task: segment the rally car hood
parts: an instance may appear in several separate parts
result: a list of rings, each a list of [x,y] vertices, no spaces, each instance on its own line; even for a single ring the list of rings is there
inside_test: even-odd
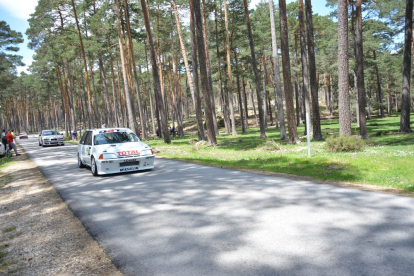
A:
[[[120,156],[137,155],[141,155],[144,150],[150,150],[151,148],[146,144],[142,142],[133,142],[131,143],[109,144],[95,146],[98,148],[104,153],[112,153],[119,157]]]

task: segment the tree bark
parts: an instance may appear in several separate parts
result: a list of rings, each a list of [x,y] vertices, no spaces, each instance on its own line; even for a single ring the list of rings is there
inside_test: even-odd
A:
[[[373,56],[374,58],[376,75],[377,83],[378,99],[380,107],[380,117],[383,118],[385,117],[384,112],[383,101],[382,97],[383,98],[381,86],[381,79],[378,67],[378,64],[376,63],[377,59],[376,56],[376,52],[377,51],[373,50]],[[357,0],[357,2],[361,1],[362,0]],[[362,18],[361,21],[362,23]]]
[[[231,66],[230,47],[229,31],[228,22],[227,4],[227,0],[224,0],[224,10],[225,18],[226,40],[226,55],[227,61],[228,83],[228,90],[230,106],[230,112],[231,124],[232,134],[233,136],[237,135],[235,123],[235,121],[233,103],[233,91]]]
[[[161,93],[160,78],[157,69],[158,68],[156,58],[155,50],[152,38],[150,23],[148,9],[147,11],[147,6],[145,0],[141,0],[141,5],[142,7],[145,24],[147,34],[147,38],[150,50],[151,59],[152,65],[152,69],[154,84],[154,93],[156,98],[156,102],[161,119],[160,120],[161,125],[160,128],[160,132],[162,132],[165,143],[171,143],[170,135],[169,134],[167,118]]]
[[[132,39],[131,35],[130,24],[128,7],[128,3],[127,0],[124,0],[125,12],[126,25],[127,35],[129,43],[129,50],[132,62],[132,66],[133,70],[136,89],[137,99],[140,118],[140,122],[141,128],[142,138],[146,140],[148,139],[148,135],[146,127],[146,120],[143,108],[143,106],[141,98],[138,78],[135,60],[135,58]]]
[[[362,0],[357,0],[356,5],[356,48],[357,70],[357,92],[358,96],[359,120],[360,134],[363,139],[367,138],[366,119],[366,112],[365,108],[366,104],[365,85],[364,80],[363,55],[363,47],[362,24],[362,11],[361,6]]]
[[[92,101],[90,85],[88,73],[88,68],[87,63],[83,41],[81,32],[78,20],[76,8],[74,1],[75,0],[71,0],[75,18],[75,20],[78,32],[78,36],[80,41],[82,56],[84,64],[85,75],[86,81],[87,92],[88,102],[88,113],[89,121],[90,119],[92,125],[95,126],[95,121],[93,117],[92,105]]]
[[[239,75],[240,71],[239,69],[240,69],[239,63],[238,62],[237,53],[234,49],[234,55],[236,67],[237,73],[236,71],[237,90],[238,100],[239,104],[239,108],[240,120],[242,128],[242,132],[243,134],[246,133],[245,125],[244,121],[243,108],[243,104],[241,94],[240,79]]]
[[[171,11],[171,47],[172,63],[173,67],[172,74],[173,85],[172,89],[173,89],[172,93],[175,101],[174,102],[175,107],[177,116],[177,130],[179,138],[184,136],[182,111],[182,107],[180,99],[178,93],[178,79],[176,66],[175,55],[175,48],[173,28],[173,16]]]
[[[108,94],[107,82],[106,78],[105,69],[103,63],[102,56],[99,56],[99,63],[101,74],[104,90],[104,97],[106,105],[106,111],[108,115],[108,122],[107,120],[108,126],[111,126],[113,123],[113,115],[111,111]]]
[[[214,110],[212,110],[211,102],[212,92],[209,88],[208,82],[207,71],[206,57],[202,23],[202,18],[200,6],[200,0],[193,0],[194,10],[194,16],[196,25],[197,37],[197,44],[199,60],[200,68],[201,82],[204,98],[204,103],[207,133],[209,145],[213,145],[217,144],[214,125],[213,120],[213,114]]]
[[[306,113],[309,113],[309,119],[311,115],[310,110],[309,87],[308,70],[308,66],[306,50],[305,31],[304,21],[303,6],[303,0],[298,0],[299,10],[300,40],[302,72],[303,92],[305,107],[305,121],[306,123]],[[307,129],[307,124],[305,123],[305,130],[304,135],[306,135],[308,130]],[[310,121],[309,124],[310,126]]]
[[[412,45],[411,42],[412,38],[413,8],[413,0],[406,0],[405,28],[404,54],[403,67],[402,95],[401,107],[400,128],[400,132],[404,132],[407,133],[412,132],[410,125],[410,110],[411,106],[410,89],[411,58],[411,49]]]
[[[258,102],[259,116],[260,134],[260,138],[266,138],[265,129],[265,124],[264,117],[265,115],[263,109],[263,100],[261,96],[260,89],[259,77],[258,74],[256,58],[255,54],[253,38],[251,29],[247,0],[243,0],[244,4],[246,21],[248,33],[250,47],[252,60],[252,64],[254,73],[256,89],[256,91]]]
[[[201,101],[199,89],[198,66],[197,47],[196,34],[196,30],[194,14],[193,0],[190,0],[190,23],[191,37],[192,55],[192,59],[193,57],[192,63],[194,79],[194,90],[196,103],[195,108],[197,123],[198,133],[198,137],[200,141],[205,139],[205,134],[203,122],[203,117],[201,105]]]
[[[293,104],[293,96],[291,78],[290,63],[288,39],[288,30],[286,12],[286,0],[279,0],[280,23],[281,35],[281,45],[282,57],[283,73],[284,85],[286,104],[288,125],[289,135],[289,143],[296,144],[300,142],[298,137],[297,132],[295,121],[294,109]]]
[[[312,9],[311,0],[305,0],[306,12],[306,20],[308,45],[309,67],[310,83],[311,87],[312,109],[313,141],[322,141],[322,134],[320,122],[320,115],[318,93],[318,84],[316,76],[316,66],[314,46],[314,36],[312,14]]]
[[[348,46],[348,13],[347,0],[338,0],[338,75],[339,97],[339,116],[340,132],[340,136],[351,136],[351,114],[350,110],[349,89],[349,81],[348,77],[349,73]]]
[[[124,37],[121,30],[121,26],[120,7],[119,0],[115,0],[115,7],[117,26],[118,35],[118,39],[120,50],[121,59],[121,63],[123,75],[126,106],[127,109],[129,126],[134,133],[137,131],[136,126],[136,121],[133,114],[130,93],[130,87],[127,74],[128,66],[128,62],[126,56]]]
[[[179,17],[176,2],[176,0],[173,0],[171,4],[172,8],[174,12],[177,30],[179,38],[181,51],[183,58],[186,71],[186,73],[189,85],[193,103],[194,108],[196,108],[195,97],[194,87],[193,80],[191,76],[191,74],[189,66],[188,59],[182,34],[180,20],[179,22]]]
[[[271,23],[272,43],[272,54],[274,69],[274,87],[276,103],[275,108],[275,114],[277,114],[278,120],[280,123],[280,136],[281,140],[287,139],[286,129],[285,122],[283,104],[283,97],[281,85],[280,71],[279,60],[276,36],[276,30],[274,16],[274,5],[273,0],[269,0],[270,19]]]
[[[211,67],[209,53],[208,41],[207,32],[207,18],[206,13],[205,0],[202,0],[203,9],[203,18],[204,22],[203,27],[203,32],[204,44],[206,56],[206,63],[207,75],[208,83],[209,87],[208,88],[211,94],[211,107],[212,111],[213,123],[216,137],[218,134],[219,136],[219,132],[216,115],[216,111],[214,95],[213,85],[211,73]]]

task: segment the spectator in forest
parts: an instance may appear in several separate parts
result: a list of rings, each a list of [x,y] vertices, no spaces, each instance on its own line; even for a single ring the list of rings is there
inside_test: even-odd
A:
[[[73,130],[72,135],[72,140],[75,141],[77,140],[77,131],[75,130]]]
[[[14,142],[15,137],[12,133],[13,130],[9,130],[9,131],[6,136],[7,138],[7,140],[9,147],[10,150],[12,147],[15,153],[17,157],[18,156],[21,154],[18,154],[17,149],[17,147],[15,143]]]

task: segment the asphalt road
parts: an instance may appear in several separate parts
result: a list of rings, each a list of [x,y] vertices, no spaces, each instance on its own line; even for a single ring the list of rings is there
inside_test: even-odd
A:
[[[125,275],[234,275],[238,276],[251,275],[414,275],[414,198],[403,197],[315,183],[307,181],[300,181],[158,159],[154,170],[101,177],[93,177],[89,169],[78,169],[76,161],[76,146],[70,145],[43,148],[39,147],[36,138],[18,140],[29,156],[52,183],[63,199],[80,219],[88,231],[106,251],[108,255]]]

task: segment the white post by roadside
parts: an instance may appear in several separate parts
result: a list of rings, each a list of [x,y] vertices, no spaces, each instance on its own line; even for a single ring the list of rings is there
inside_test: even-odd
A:
[[[310,117],[308,111],[306,114],[306,120],[307,136],[308,152],[308,157],[311,157],[310,140]]]

